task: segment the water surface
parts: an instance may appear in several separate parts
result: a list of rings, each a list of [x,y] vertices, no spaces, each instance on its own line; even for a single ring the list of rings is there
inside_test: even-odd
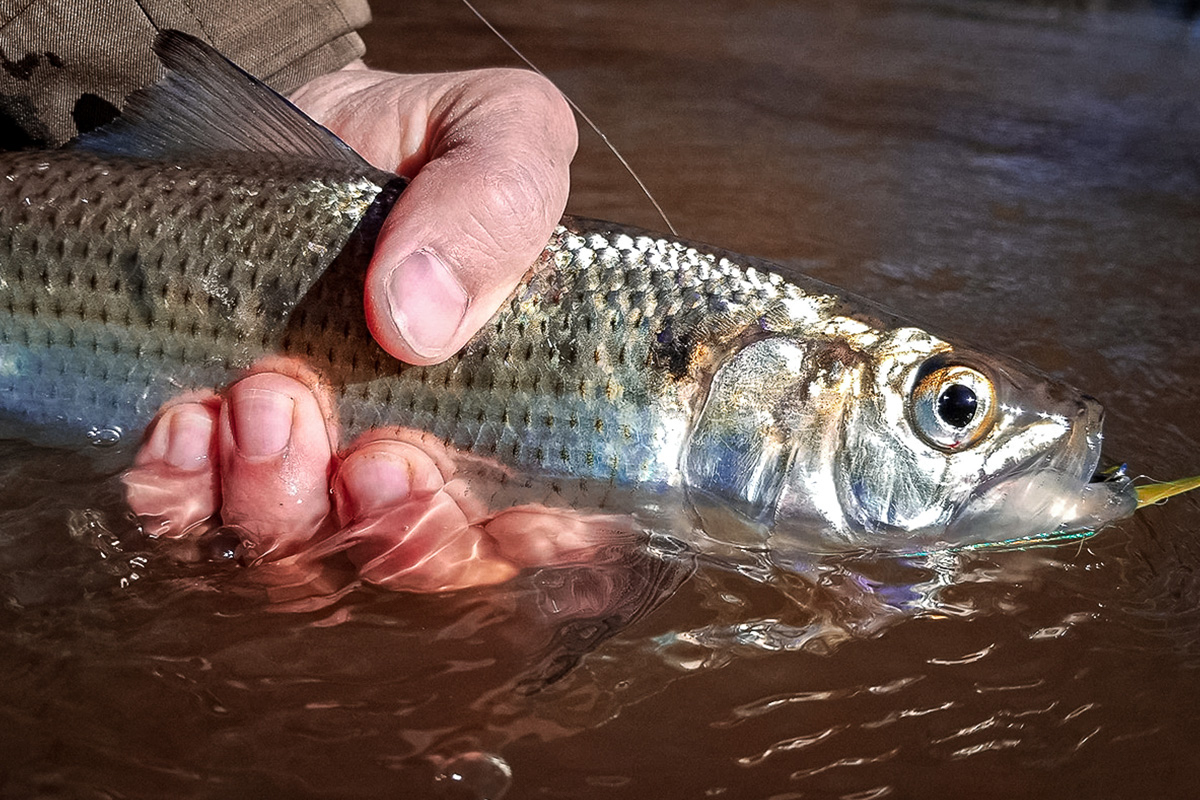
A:
[[[1049,550],[936,557],[907,563],[823,563],[773,586],[709,566],[683,577],[649,558],[620,552],[599,567],[528,575],[505,587],[438,597],[387,594],[336,580],[322,603],[297,604],[284,576],[174,562],[136,536],[113,480],[75,456],[11,443],[0,447],[0,795],[15,797],[500,797],[518,798],[809,797],[1187,797],[1200,779],[1200,598],[1197,500],[1182,497],[1081,544]],[[1200,317],[1200,40],[1168,13],[992,2],[766,2],[479,1],[480,8],[590,114],[646,181],[683,236],[773,259],[868,296],[965,339],[1024,359],[1095,394],[1108,406],[1107,453],[1161,479],[1195,473],[1200,465],[1197,389]],[[453,0],[375,1],[377,23],[366,32],[373,66],[418,71],[517,63],[511,53]],[[664,224],[596,136],[584,133],[570,211],[660,229]],[[638,616],[648,596],[682,581],[664,605]]]

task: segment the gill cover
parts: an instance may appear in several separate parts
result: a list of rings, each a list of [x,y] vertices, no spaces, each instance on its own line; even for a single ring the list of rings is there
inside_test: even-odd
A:
[[[819,539],[821,532],[838,521],[836,501],[828,467],[836,456],[847,399],[856,394],[864,368],[861,356],[842,339],[779,336],[750,343],[733,354],[716,370],[684,455],[684,475],[693,507],[712,537],[747,544],[767,545],[782,521],[790,528],[806,527]],[[804,484],[800,489],[807,503],[780,511],[781,497],[796,497],[794,480]],[[823,464],[821,469],[797,468],[801,462]]]
[[[776,496],[791,457],[792,445],[784,418],[788,404],[783,400],[803,367],[805,349],[785,339],[767,339],[747,345],[716,371],[687,448],[685,459],[685,481],[690,490],[700,496],[701,506],[706,500],[720,503],[754,523],[766,524],[771,521]]]

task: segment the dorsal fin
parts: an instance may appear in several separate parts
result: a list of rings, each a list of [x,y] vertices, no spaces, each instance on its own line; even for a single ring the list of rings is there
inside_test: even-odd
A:
[[[111,123],[74,140],[72,147],[99,154],[170,160],[191,160],[216,153],[251,153],[265,157],[298,158],[349,163],[369,169],[365,162],[346,144],[263,83],[242,70],[202,40],[174,29],[159,32],[153,47],[168,72],[164,79],[129,96],[123,114]]]

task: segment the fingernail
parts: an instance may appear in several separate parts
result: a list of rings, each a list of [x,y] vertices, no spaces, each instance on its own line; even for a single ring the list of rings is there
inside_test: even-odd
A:
[[[168,422],[168,436],[163,458],[170,465],[185,471],[196,471],[205,467],[208,460],[214,427],[211,415],[203,411],[184,407],[173,411]]]
[[[425,357],[436,357],[444,354],[460,326],[468,305],[468,296],[464,288],[439,257],[427,250],[421,250],[410,255],[398,264],[388,277],[386,289],[390,311],[403,338],[414,352]]]
[[[408,499],[411,489],[408,461],[381,453],[354,455],[342,465],[338,475],[345,500],[352,508],[344,509],[351,517],[358,518],[386,508]]]
[[[243,388],[239,390],[235,387],[231,404],[231,425],[236,446],[242,455],[253,458],[260,458],[280,454],[289,444],[293,420],[294,402],[290,396],[265,389]]]

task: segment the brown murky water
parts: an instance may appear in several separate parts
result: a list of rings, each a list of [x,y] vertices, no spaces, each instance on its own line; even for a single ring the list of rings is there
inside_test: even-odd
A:
[[[7,797],[500,797],[658,798],[669,797],[1191,797],[1200,778],[1200,556],[1198,500],[1182,497],[1075,547],[948,557],[901,564],[822,564],[780,586],[702,566],[664,605],[639,618],[596,616],[591,599],[620,591],[636,602],[662,571],[651,559],[534,575],[491,591],[422,598],[355,589],[306,612],[262,600],[261,584],[242,571],[178,566],[138,541],[123,516],[115,483],[65,454],[0,445],[0,793]],[[1045,368],[1098,395],[1109,407],[1108,453],[1157,478],[1194,474],[1200,465],[1196,378],[1200,370],[1200,40],[1171,16],[992,2],[683,2],[480,0],[482,10],[587,111],[642,175],[683,235],[778,260]],[[367,32],[374,66],[416,71],[514,63],[514,57],[456,1],[376,2],[377,23]],[[662,228],[651,207],[595,137],[586,133],[575,173],[572,212]]]

